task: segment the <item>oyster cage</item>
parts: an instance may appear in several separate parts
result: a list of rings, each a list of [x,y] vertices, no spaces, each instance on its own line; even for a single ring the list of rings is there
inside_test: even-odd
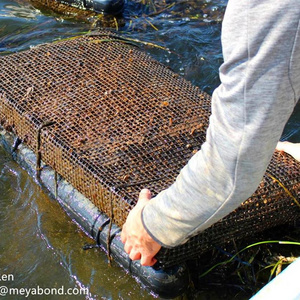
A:
[[[38,46],[29,50],[0,58],[0,117],[2,126],[7,130],[14,132],[37,156],[37,171],[38,173],[41,161],[50,166],[119,226],[123,225],[129,212],[135,206],[140,190],[145,187],[149,188],[154,196],[173,182],[181,169],[200,148],[204,141],[210,113],[210,96],[205,93],[133,45],[132,41],[110,32],[103,31],[84,36]],[[255,193],[236,210],[183,245],[171,249],[163,248],[156,256],[159,267],[166,268],[199,256],[214,246],[223,244],[234,238],[237,239],[299,218],[300,173],[299,164],[289,155],[275,152],[262,181]]]

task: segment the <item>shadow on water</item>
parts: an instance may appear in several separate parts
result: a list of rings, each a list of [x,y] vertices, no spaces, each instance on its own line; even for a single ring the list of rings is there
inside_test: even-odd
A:
[[[152,295],[140,287],[133,278],[116,265],[109,268],[105,252],[94,249],[87,251],[82,250],[83,244],[93,242],[66,215],[58,204],[47,196],[35,183],[11,158],[4,150],[0,148],[0,189],[1,193],[0,210],[0,274],[14,274],[14,280],[5,283],[10,287],[29,288],[39,286],[45,288],[88,288],[89,296],[61,296],[62,299],[153,299]],[[113,27],[124,35],[147,42],[142,48],[155,58],[210,94],[219,85],[218,69],[222,61],[220,37],[221,23],[227,2],[223,0],[170,2],[162,7],[153,8],[135,1],[129,1],[123,16],[122,26],[116,28],[116,22]],[[0,54],[4,55],[25,50],[36,45],[83,34],[99,26],[99,18],[92,16],[78,21],[44,9],[40,10],[35,8],[28,2],[22,1],[0,0]],[[255,291],[242,287],[247,272],[240,276],[244,280],[236,280],[234,284],[226,282],[226,273],[219,270],[218,279],[201,280],[194,275],[193,281],[196,286],[190,288],[184,299],[232,299],[236,296],[240,299],[246,299]],[[284,132],[283,138],[296,142],[300,142],[299,121],[300,110],[298,105]],[[204,259],[208,261],[213,259],[224,260],[224,254],[219,254]],[[7,296],[6,299],[19,299],[15,296]],[[55,296],[47,296],[47,299],[59,299]],[[194,268],[200,269],[204,267],[194,264]],[[152,47],[150,43],[164,48]],[[228,267],[230,274],[234,271]]]

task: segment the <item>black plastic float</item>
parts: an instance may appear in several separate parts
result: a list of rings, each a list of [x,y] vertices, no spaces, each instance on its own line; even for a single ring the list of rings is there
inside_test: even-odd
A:
[[[122,13],[124,9],[125,4],[125,0],[55,0],[58,2],[72,6],[85,9],[93,10],[98,13],[101,13],[113,15],[118,15]]]

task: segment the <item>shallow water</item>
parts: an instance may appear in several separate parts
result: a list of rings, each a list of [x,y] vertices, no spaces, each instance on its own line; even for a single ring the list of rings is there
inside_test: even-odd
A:
[[[83,287],[88,289],[89,299],[152,299],[152,297],[137,284],[133,278],[116,265],[108,266],[106,256],[103,251],[95,250],[83,251],[82,246],[86,243],[93,243],[67,216],[56,201],[50,199],[28,175],[25,171],[20,168],[2,148],[0,154],[0,167],[1,171],[0,178],[1,199],[0,206],[0,236],[0,266],[1,274],[13,274],[14,280],[4,284],[9,287],[40,288],[59,288],[63,286],[65,290],[72,288],[79,289]],[[85,299],[85,296],[71,296],[62,296],[62,299]],[[57,299],[57,295],[47,296],[47,299]],[[8,299],[22,299],[21,297],[7,296]]]
[[[109,267],[105,253],[95,249],[87,251],[81,250],[84,243],[93,243],[66,215],[57,202],[49,198],[36,184],[11,158],[4,150],[0,147],[0,189],[1,193],[0,210],[0,274],[13,274],[15,280],[4,283],[7,287],[34,288],[38,286],[45,288],[78,288],[83,287],[88,289],[88,296],[47,296],[47,299],[153,299],[153,296],[146,291],[129,275],[116,265]],[[130,1],[125,13],[125,26],[118,28],[121,33],[134,38],[168,48],[170,51],[148,46],[143,47],[147,52],[210,94],[219,84],[218,69],[222,61],[220,38],[221,22],[227,1],[207,0],[183,2],[151,18],[143,17],[150,11],[146,8]],[[0,0],[0,51],[2,55],[25,50],[38,44],[66,38],[89,31],[92,27],[92,22],[79,22],[75,20],[67,20],[56,14],[39,11],[26,2]],[[300,111],[299,104],[284,133],[284,138],[296,142],[300,141]],[[204,295],[197,293],[192,294],[193,299],[213,299],[215,292],[213,288]],[[24,297],[8,296],[4,299],[24,299]]]

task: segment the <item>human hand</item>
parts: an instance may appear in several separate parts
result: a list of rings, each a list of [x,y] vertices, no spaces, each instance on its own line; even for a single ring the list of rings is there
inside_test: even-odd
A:
[[[138,201],[136,205],[130,212],[125,223],[122,228],[121,239],[124,244],[124,248],[125,252],[129,255],[130,259],[135,260],[141,260],[141,265],[146,266],[153,266],[157,261],[154,257],[160,249],[161,245],[152,239],[145,229],[142,223],[141,214],[142,210],[146,204],[150,201],[151,197],[151,193],[148,189],[144,189],[140,192]]]
[[[276,145],[276,150],[281,151],[283,151],[291,155],[298,161],[300,161],[300,143],[293,143],[286,141],[282,142],[278,142],[277,147]]]

